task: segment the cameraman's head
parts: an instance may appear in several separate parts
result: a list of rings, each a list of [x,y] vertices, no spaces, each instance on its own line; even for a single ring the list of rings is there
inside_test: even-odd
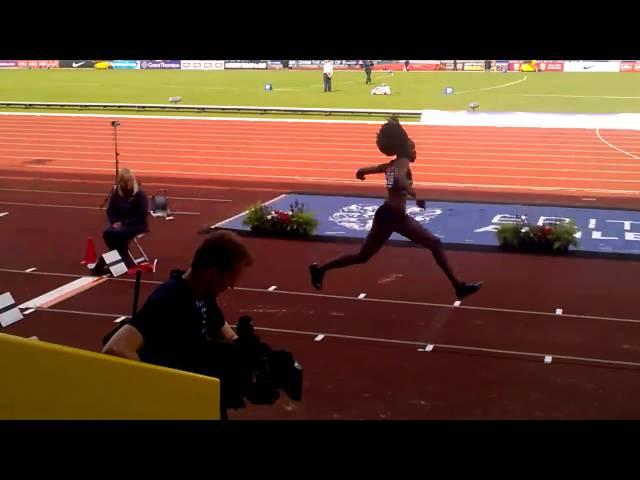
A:
[[[201,293],[216,296],[229,288],[233,288],[242,275],[246,267],[252,265],[253,261],[252,255],[238,235],[228,231],[214,231],[200,246],[196,251],[192,262],[190,276],[195,288]]]

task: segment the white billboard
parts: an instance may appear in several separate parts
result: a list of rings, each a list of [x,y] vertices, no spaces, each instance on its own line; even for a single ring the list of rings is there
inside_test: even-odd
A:
[[[621,61],[564,61],[564,72],[582,73],[597,72],[619,72]]]

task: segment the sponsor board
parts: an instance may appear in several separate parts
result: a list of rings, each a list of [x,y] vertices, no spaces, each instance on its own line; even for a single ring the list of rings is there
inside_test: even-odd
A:
[[[619,72],[621,67],[621,61],[564,61],[564,72],[579,73],[606,72]]]
[[[485,65],[484,61],[473,61],[471,62],[463,62],[463,66],[462,70],[465,71],[484,71],[485,69]]]
[[[140,60],[140,69],[181,69],[181,60]]]
[[[186,70],[224,70],[224,60],[181,60],[181,69]]]
[[[538,71],[543,72],[564,72],[564,61],[537,61],[537,67]]]
[[[60,68],[60,61],[56,60],[17,60],[17,68]]]
[[[76,69],[81,68],[93,68],[97,62],[93,60],[60,60],[59,63],[60,68],[72,68]]]
[[[129,60],[114,60],[111,64],[112,68],[115,69],[139,69],[140,67],[139,61]]]
[[[640,61],[623,61],[620,65],[620,72],[640,72]]]
[[[244,61],[227,61],[224,65],[224,69],[267,69],[268,65],[268,62]]]

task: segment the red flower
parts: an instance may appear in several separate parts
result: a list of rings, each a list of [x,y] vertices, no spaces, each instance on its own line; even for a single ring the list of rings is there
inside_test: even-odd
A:
[[[283,224],[287,224],[290,223],[291,219],[290,215],[288,212],[278,211],[278,215],[279,221],[283,223]]]
[[[544,226],[543,231],[546,236],[550,236],[552,233],[552,227],[548,226]]]

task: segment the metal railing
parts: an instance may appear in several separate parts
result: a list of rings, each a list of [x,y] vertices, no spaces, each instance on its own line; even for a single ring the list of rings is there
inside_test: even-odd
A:
[[[85,103],[63,102],[30,102],[0,101],[0,108],[55,108],[81,110],[146,110],[188,112],[212,112],[235,113],[270,114],[299,114],[349,116],[385,116],[396,115],[400,117],[421,117],[422,110],[382,109],[354,109],[332,108],[307,108],[285,107],[241,106],[211,105],[146,104],[116,103]]]

